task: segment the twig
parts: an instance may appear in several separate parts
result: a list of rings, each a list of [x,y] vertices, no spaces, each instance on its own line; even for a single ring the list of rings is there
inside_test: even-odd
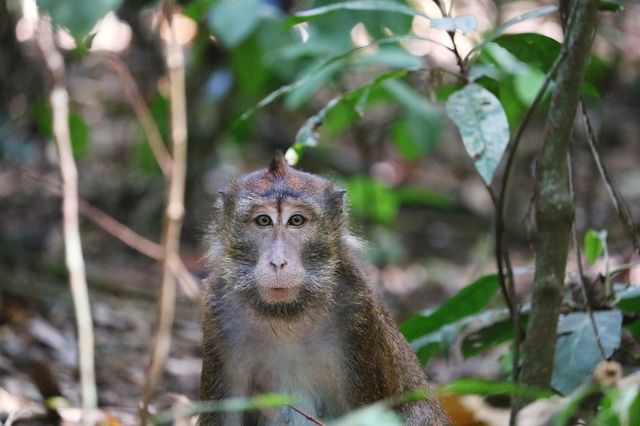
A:
[[[129,100],[139,121],[154,156],[160,168],[165,176],[169,178],[173,166],[171,156],[166,147],[161,134],[155,121],[133,77],[127,67],[118,56],[113,54],[109,56],[109,63],[124,83],[125,91]]]
[[[640,252],[640,234],[631,214],[627,204],[612,182],[606,169],[601,159],[598,147],[599,145],[585,106],[582,99],[579,105],[581,114],[587,137],[588,144],[593,158],[599,173],[618,215],[620,220],[626,229],[629,236],[636,251]]]
[[[311,422],[312,423],[317,424],[315,425],[325,426],[325,423],[324,423],[318,419],[310,415],[295,407],[296,406],[289,405],[288,407],[290,408],[297,413],[301,415]]]
[[[66,73],[64,59],[55,45],[51,22],[40,18],[37,28],[37,42],[53,80],[53,86],[50,96],[50,102],[52,110],[53,132],[58,149],[60,170],[63,182],[63,225],[66,263],[68,272],[78,331],[78,346],[82,403],[82,420],[84,425],[93,425],[97,402],[97,392],[95,380],[94,357],[94,342],[91,312],[80,236],[78,206],[78,174],[72,151],[69,126],[69,97],[66,87]]]
[[[574,247],[576,254],[576,261],[578,266],[580,286],[585,305],[598,347],[602,360],[606,360],[606,354],[600,338],[597,326],[587,293],[586,280],[583,269],[581,251],[579,243],[577,228],[575,220],[572,225],[572,235]],[[570,152],[567,161],[567,165],[569,180],[569,188],[571,196],[575,203],[574,178],[571,161]]]
[[[173,12],[171,7],[172,3],[168,2],[164,4],[164,15],[170,29],[170,39],[166,46],[166,60],[169,73],[171,102],[171,134],[173,153],[173,167],[170,174],[169,187],[162,240],[164,249],[163,266],[163,276],[161,292],[158,302],[157,328],[143,392],[141,418],[142,425],[146,424],[148,416],[148,406],[163,371],[165,362],[169,352],[171,340],[171,329],[173,322],[175,310],[175,279],[171,271],[178,260],[181,227],[184,214],[184,196],[186,176],[187,132],[184,60],[183,53],[176,39],[174,21],[170,18]]]
[[[162,261],[164,253],[163,249],[161,245],[144,237],[96,207],[79,196],[79,213],[109,234],[133,249],[150,258],[158,261]],[[178,258],[178,263],[172,263],[172,271],[186,296],[193,301],[199,300],[199,284],[189,271],[182,260]],[[23,166],[19,168],[24,175],[36,181],[53,193],[60,195],[62,191],[58,183],[44,176],[29,168]]]

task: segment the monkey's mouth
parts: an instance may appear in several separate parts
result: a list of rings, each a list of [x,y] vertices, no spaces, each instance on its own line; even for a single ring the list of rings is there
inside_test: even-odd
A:
[[[263,301],[269,304],[274,304],[289,303],[295,301],[300,289],[299,285],[294,287],[268,287],[260,288],[259,292],[261,297]]]

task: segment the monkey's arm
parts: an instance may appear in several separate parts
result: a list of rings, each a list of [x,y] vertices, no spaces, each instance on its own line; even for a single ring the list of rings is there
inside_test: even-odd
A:
[[[352,389],[352,396],[356,405],[365,405],[383,399],[400,395],[417,388],[430,388],[424,371],[408,343],[399,332],[395,323],[389,314],[376,299],[367,284],[352,287],[345,296],[360,303],[350,303],[351,308],[343,310],[344,324],[352,324],[347,328],[349,353],[348,357],[351,361],[351,369],[357,378]],[[439,426],[450,424],[435,396],[424,401],[402,405],[396,408],[410,426],[420,425]]]
[[[213,401],[227,398],[226,391],[228,387],[223,374],[223,367],[221,358],[215,347],[216,337],[215,333],[207,322],[211,320],[205,316],[203,331],[203,361],[200,388],[200,399],[203,401]],[[200,415],[198,425],[218,425],[223,424],[224,418],[224,413],[204,413]]]

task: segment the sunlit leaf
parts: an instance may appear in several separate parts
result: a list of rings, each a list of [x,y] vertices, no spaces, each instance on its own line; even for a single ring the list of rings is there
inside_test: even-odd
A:
[[[63,26],[68,29],[77,40],[83,39],[94,27],[97,22],[109,12],[115,10],[122,4],[122,0],[36,0],[40,10],[49,15],[55,25]]]
[[[601,231],[597,231],[590,229],[585,233],[584,242],[584,252],[588,262],[593,265],[600,256],[605,250],[607,234],[606,230]]]
[[[497,167],[509,141],[509,127],[506,115],[498,99],[490,92],[478,84],[472,83],[451,95],[447,101],[446,108],[448,114],[457,126],[460,131],[465,148],[474,161],[474,165],[486,184],[490,184]]]
[[[559,322],[552,380],[552,387],[565,395],[570,394],[591,376],[594,368],[602,359],[592,324],[587,312],[575,312],[561,317]],[[616,309],[606,311],[598,311],[593,313],[598,333],[598,338],[604,350],[604,358],[609,358],[620,345],[622,321],[622,313]]]
[[[473,15],[463,15],[461,16],[451,17],[435,18],[431,20],[430,25],[433,28],[451,32],[459,30],[466,34],[476,31],[478,24],[477,18]]]

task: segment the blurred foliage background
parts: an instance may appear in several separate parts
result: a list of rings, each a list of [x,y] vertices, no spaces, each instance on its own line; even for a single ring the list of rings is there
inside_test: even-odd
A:
[[[189,270],[202,277],[202,237],[212,199],[229,179],[264,166],[278,150],[299,159],[299,168],[329,176],[348,190],[355,234],[365,237],[371,276],[399,322],[448,298],[480,276],[495,271],[492,245],[494,208],[482,177],[477,173],[444,102],[469,79],[499,99],[512,135],[535,97],[560,48],[562,33],[557,13],[541,13],[496,33],[500,24],[549,4],[534,0],[453,1],[452,16],[458,17],[454,39],[458,55],[471,58],[461,70],[448,32],[430,25],[424,17],[393,11],[408,6],[431,17],[443,15],[432,0],[394,1],[389,11],[345,9],[304,19],[290,17],[298,11],[333,5],[334,1],[246,0],[194,0],[176,2],[177,37],[186,54],[188,131],[188,167],[185,222],[181,251]],[[0,4],[0,281],[0,321],[3,325],[0,355],[0,388],[27,400],[38,401],[48,396],[30,370],[46,363],[54,393],[78,401],[73,377],[75,353],[62,244],[59,196],[44,183],[59,180],[48,96],[50,82],[34,42],[34,29],[27,18],[36,2],[9,0]],[[131,85],[138,88],[165,142],[169,140],[168,84],[161,39],[168,36],[155,0],[42,0],[37,2],[60,26],[55,34],[67,65],[71,112],[69,123],[83,198],[150,240],[159,241],[167,184],[137,119],[130,98]],[[97,335],[97,361],[101,406],[129,407],[132,413],[144,373],[160,267],[87,222],[82,222],[82,234]],[[640,122],[640,4],[621,0],[622,10],[600,12],[598,33],[582,90],[598,133],[603,159],[634,217],[640,217],[640,178],[638,142]],[[536,156],[540,145],[547,95],[522,140],[508,192],[506,227],[520,294],[528,294],[533,264],[531,206]],[[576,225],[581,235],[590,229],[607,231],[607,263],[623,264],[636,259],[595,167],[581,127],[577,125],[571,150],[576,194]],[[467,375],[495,379],[509,372],[507,347],[487,343],[483,357],[471,358],[463,354],[461,325],[452,332],[441,331],[437,345],[423,354],[432,378],[442,384]],[[196,306],[182,294],[164,388],[195,399],[199,372],[199,329]],[[500,307],[494,290],[479,297],[483,306]],[[605,267],[596,255],[588,272],[594,276]],[[632,269],[627,281],[640,283],[640,271]],[[120,68],[130,71],[134,83],[128,82]]]

